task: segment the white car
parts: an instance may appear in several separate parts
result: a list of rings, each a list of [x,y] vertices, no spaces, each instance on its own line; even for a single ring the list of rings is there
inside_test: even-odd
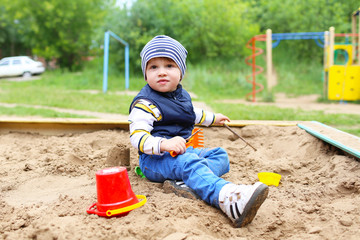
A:
[[[18,56],[14,57],[7,57],[0,60],[0,77],[18,76],[29,77],[32,75],[40,74],[44,72],[45,68],[41,62],[32,60],[32,59],[26,56]]]

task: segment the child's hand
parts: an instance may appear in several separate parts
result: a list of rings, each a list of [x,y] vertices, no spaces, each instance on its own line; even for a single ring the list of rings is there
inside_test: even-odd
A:
[[[166,139],[161,142],[160,147],[161,152],[167,151],[168,152],[174,151],[175,153],[179,154],[183,154],[186,150],[186,141],[184,138],[177,136],[170,139]]]
[[[230,119],[226,116],[220,113],[216,113],[218,114],[215,114],[215,124],[218,124],[223,125],[225,122],[226,121],[230,122]]]

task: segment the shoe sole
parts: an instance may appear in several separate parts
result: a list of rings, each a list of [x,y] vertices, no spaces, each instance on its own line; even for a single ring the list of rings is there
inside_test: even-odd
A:
[[[240,218],[236,219],[234,223],[235,227],[239,228],[251,223],[255,216],[258,210],[267,197],[268,195],[269,189],[267,185],[263,184],[262,183],[255,191],[249,201],[245,207],[243,212],[240,217]]]
[[[174,193],[178,196],[186,198],[196,200],[201,198],[193,191],[193,190],[188,187],[182,187],[176,184],[175,181],[167,180],[166,180],[163,185],[164,192],[167,193]]]

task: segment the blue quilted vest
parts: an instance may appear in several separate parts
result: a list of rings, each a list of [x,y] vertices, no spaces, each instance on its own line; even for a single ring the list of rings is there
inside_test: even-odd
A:
[[[180,136],[186,138],[190,136],[194,126],[195,118],[195,114],[192,103],[191,98],[187,91],[183,89],[179,83],[177,90],[173,92],[167,92],[165,93],[154,91],[148,84],[144,86],[137,96],[133,100],[129,112],[130,112],[133,107],[133,104],[139,99],[145,99],[151,102],[160,110],[162,117],[161,121],[155,121],[153,125],[154,128],[151,133],[154,136],[164,137],[169,139],[176,136]]]

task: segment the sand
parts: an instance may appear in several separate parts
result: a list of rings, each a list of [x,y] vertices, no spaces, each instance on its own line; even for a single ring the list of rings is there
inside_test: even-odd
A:
[[[269,195],[252,223],[243,228],[234,228],[228,218],[218,210],[199,200],[192,200],[165,193],[160,183],[153,183],[139,177],[133,171],[138,164],[137,151],[131,147],[127,131],[119,130],[103,130],[94,132],[47,135],[31,132],[13,132],[0,134],[0,183],[1,187],[0,204],[0,239],[172,239],[176,240],[185,239],[357,239],[360,235],[360,163],[354,158],[312,136],[296,126],[285,127],[251,125],[234,129],[258,150],[256,151],[246,145],[226,129],[218,127],[205,128],[205,145],[209,147],[222,146],[229,152],[231,169],[223,178],[236,183],[251,184],[258,181],[257,173],[264,171],[276,172],[283,176],[278,187],[270,186]],[[129,178],[133,192],[147,196],[147,203],[124,217],[105,218],[86,213],[86,209],[97,201],[95,172],[110,166],[127,164]]]

